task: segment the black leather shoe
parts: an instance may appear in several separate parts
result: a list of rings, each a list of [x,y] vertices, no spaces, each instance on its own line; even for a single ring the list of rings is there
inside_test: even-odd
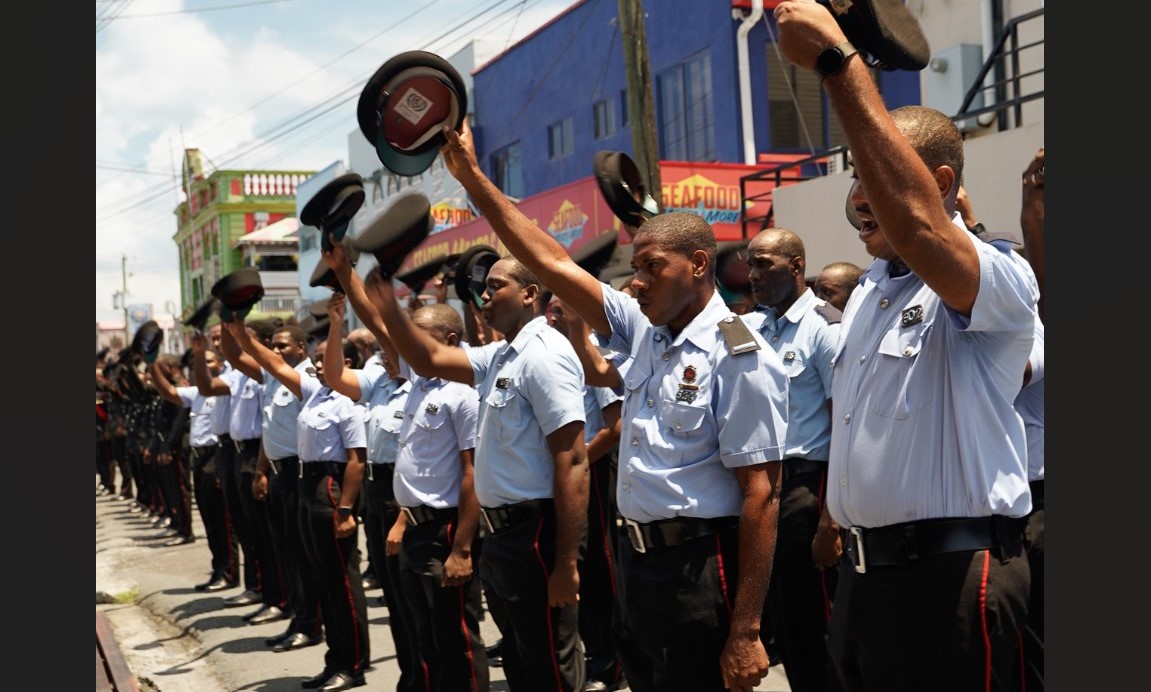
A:
[[[291,625],[288,630],[276,636],[265,639],[265,645],[269,647],[275,646],[285,641],[295,633]]]
[[[282,652],[305,648],[319,644],[323,641],[323,636],[310,637],[300,632],[295,632],[277,644],[272,648],[276,652]],[[323,684],[332,673],[328,672],[321,675],[322,679],[318,680],[315,688]]]
[[[370,574],[362,578],[362,587],[364,591],[367,591],[378,588],[380,586],[378,581],[374,575]]]
[[[256,604],[261,602],[261,595],[258,591],[246,590],[242,593],[224,600],[224,607],[239,607]]]
[[[288,618],[288,614],[278,607],[274,606],[267,606],[248,619],[248,624],[253,625],[257,625],[267,623],[280,621]]]
[[[252,619],[265,613],[271,606],[265,605],[261,605],[261,607],[255,611],[246,614],[241,617],[245,621],[249,621]]]
[[[209,586],[219,578],[214,574],[209,576],[207,581],[195,585],[194,588],[197,591],[202,592],[206,591]]]
[[[216,592],[228,589],[235,588],[239,585],[239,581],[229,581],[222,577],[218,577],[205,586],[204,591],[209,592]]]
[[[178,534],[177,536],[167,541],[163,544],[165,547],[169,547],[190,544],[195,542],[195,536],[191,535],[182,536]]]
[[[319,688],[321,692],[336,692],[364,685],[366,682],[363,674],[355,675],[344,673],[337,673],[333,675]]]
[[[301,683],[301,686],[306,689],[317,689],[324,685],[330,678],[332,674],[326,667],[319,675],[305,680]]]
[[[486,646],[485,652],[488,659],[489,666],[502,667],[502,639],[487,647]]]

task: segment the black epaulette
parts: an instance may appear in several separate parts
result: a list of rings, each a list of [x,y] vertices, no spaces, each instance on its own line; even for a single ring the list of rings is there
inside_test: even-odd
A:
[[[1023,246],[1012,233],[1004,232],[997,232],[993,233],[986,230],[982,223],[976,223],[974,227],[969,230],[981,240],[988,243],[995,241],[1003,241],[1008,243],[1015,248],[1019,248]]]
[[[731,315],[716,324],[723,335],[727,347],[731,355],[738,355],[759,350],[760,346],[742,319],[735,315]]]
[[[837,308],[829,303],[824,302],[822,305],[818,305],[814,310],[819,314],[824,317],[829,324],[836,324],[842,321],[842,312]]]

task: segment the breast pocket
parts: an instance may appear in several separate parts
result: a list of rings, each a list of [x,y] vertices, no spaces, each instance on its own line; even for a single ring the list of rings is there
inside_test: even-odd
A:
[[[340,428],[332,419],[324,417],[322,418],[313,416],[306,420],[308,431],[315,443],[315,448],[318,453],[325,458],[329,458],[328,453],[341,448]]]
[[[796,380],[806,370],[806,364],[802,355],[799,351],[789,350],[779,354],[784,366],[787,375],[790,380]]]
[[[522,398],[515,389],[510,387],[505,389],[496,387],[492,389],[485,401],[490,408],[497,430],[497,439],[501,441],[511,441],[526,423],[523,410],[524,402]]]
[[[915,410],[924,406],[930,394],[930,383],[923,378],[914,378],[918,368],[925,367],[920,356],[930,332],[930,323],[921,323],[908,328],[896,328],[888,331],[881,340],[878,352],[882,359],[875,380],[877,390],[871,400],[878,415],[899,420],[905,419]]]

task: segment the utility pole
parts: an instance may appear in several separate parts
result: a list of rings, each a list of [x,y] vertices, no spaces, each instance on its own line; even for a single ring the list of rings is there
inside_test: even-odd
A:
[[[126,255],[122,255],[122,281],[121,306],[123,310],[125,323],[124,328],[125,339],[124,344],[126,348],[130,343],[130,338],[128,317],[127,288]]]
[[[618,10],[625,69],[634,159],[647,189],[662,211],[662,191],[660,174],[658,142],[656,137],[654,104],[642,0],[618,0]]]

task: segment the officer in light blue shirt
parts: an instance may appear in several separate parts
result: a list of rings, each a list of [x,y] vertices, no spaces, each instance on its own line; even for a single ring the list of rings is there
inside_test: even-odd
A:
[[[788,417],[775,560],[764,614],[787,667],[788,681],[794,692],[823,692],[829,689],[831,677],[825,642],[827,617],[835,587],[835,572],[814,561],[813,550],[822,549],[829,567],[838,559],[834,543],[839,538],[835,529],[817,532],[824,507],[828,456],[831,440],[830,401],[833,357],[839,334],[840,311],[819,298],[806,286],[806,251],[801,237],[787,228],[766,228],[752,238],[743,254],[748,267],[748,281],[755,304],[753,310],[742,317],[751,329],[756,330],[779,356],[788,374]],[[831,545],[812,546],[814,538],[831,538]]]

